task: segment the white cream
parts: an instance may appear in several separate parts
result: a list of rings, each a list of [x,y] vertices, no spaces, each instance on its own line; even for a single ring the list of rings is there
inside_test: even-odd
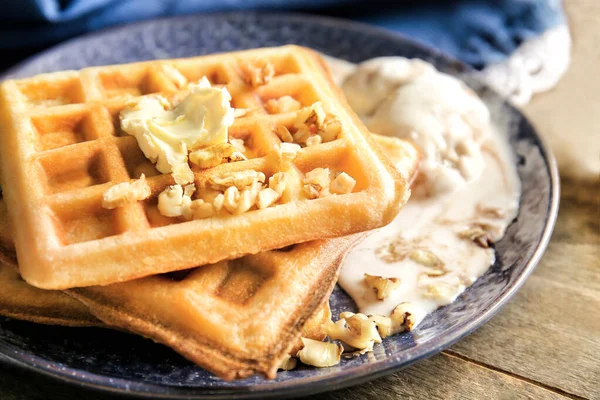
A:
[[[355,301],[361,313],[389,315],[398,304],[408,302],[417,323],[438,307],[449,304],[489,268],[494,262],[494,249],[481,247],[468,238],[461,237],[460,233],[479,224],[484,227],[491,241],[498,241],[518,212],[520,184],[510,149],[504,134],[490,125],[487,107],[457,79],[437,72],[430,65],[397,57],[371,60],[351,72],[347,63],[340,64],[347,76],[342,86],[351,104],[357,104],[367,125],[373,132],[412,139],[423,148],[424,159],[413,195],[400,214],[391,224],[373,232],[347,256],[338,283]],[[400,278],[401,284],[386,299],[378,300],[374,290],[364,283],[364,274]],[[444,152],[461,146],[460,156],[478,158],[470,164],[471,174],[462,174],[460,160],[449,162],[443,156]],[[414,260],[416,249],[427,255],[435,254],[441,266],[429,267]],[[329,58],[333,73],[338,69],[336,61]],[[461,149],[465,140],[471,148],[466,152]],[[454,169],[459,176],[451,176]]]

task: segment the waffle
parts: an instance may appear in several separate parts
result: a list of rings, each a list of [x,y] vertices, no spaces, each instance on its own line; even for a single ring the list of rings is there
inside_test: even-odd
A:
[[[218,262],[310,240],[337,237],[376,228],[391,221],[407,198],[407,184],[373,146],[367,131],[333,83],[323,62],[316,53],[301,47],[287,46],[177,60],[163,60],[40,75],[29,79],[5,81],[0,88],[1,129],[0,142],[4,194],[11,220],[16,221],[15,240],[23,278],[36,287],[54,289],[101,285]],[[226,85],[232,96],[232,107],[254,110],[243,117],[237,118],[229,131],[231,137],[245,140],[247,161],[234,162],[203,170],[193,167],[198,194],[207,187],[209,179],[230,172],[250,169],[263,172],[268,178],[280,169],[279,148],[281,141],[274,130],[283,124],[293,132],[298,112],[268,113],[264,106],[269,100],[289,95],[306,107],[319,101],[342,123],[343,130],[336,140],[302,149],[293,162],[293,178],[276,206],[235,215],[188,221],[163,217],[157,213],[157,195],[174,181],[170,175],[158,174],[140,150],[135,138],[121,132],[118,114],[136,96],[160,93],[174,97],[182,86],[181,75],[190,83],[205,76],[215,85]],[[316,167],[330,168],[332,172],[346,172],[357,181],[352,193],[309,200],[301,195],[302,177]],[[109,210],[102,207],[102,195],[111,186],[140,176],[145,171],[151,191],[151,198]],[[245,66],[261,62],[273,66],[274,76],[268,84],[255,87],[247,83]]]

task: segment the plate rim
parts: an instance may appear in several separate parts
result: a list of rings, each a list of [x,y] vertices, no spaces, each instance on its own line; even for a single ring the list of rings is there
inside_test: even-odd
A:
[[[476,316],[446,331],[435,344],[424,345],[424,351],[409,361],[399,363],[395,356],[364,365],[370,367],[354,372],[339,371],[330,376],[320,376],[300,384],[282,382],[271,388],[267,387],[256,390],[251,387],[220,388],[216,389],[206,388],[181,387],[128,380],[121,378],[112,378],[83,370],[66,367],[59,368],[57,362],[49,362],[31,353],[24,353],[10,356],[15,351],[0,341],[0,361],[61,382],[102,393],[109,393],[139,398],[151,395],[155,398],[172,399],[262,398],[280,396],[293,397],[304,396],[354,386],[390,374],[436,354],[457,342],[487,322],[512,298],[537,266],[549,243],[557,218],[560,199],[560,180],[556,161],[547,142],[519,109],[504,101],[504,105],[521,117],[523,122],[533,133],[538,143],[541,156],[546,164],[550,179],[549,202],[545,216],[544,227],[534,251],[526,262],[522,272],[510,287]],[[158,22],[211,17],[221,18],[232,17],[283,18],[287,21],[317,23],[359,31],[404,41],[437,58],[441,58],[465,71],[472,71],[471,67],[452,57],[413,38],[393,31],[356,21],[301,12],[297,13],[260,11],[199,13],[158,18],[117,25],[81,35],[57,44],[22,61],[0,74],[0,81],[42,58],[60,51],[64,48],[97,36],[128,30],[137,26],[150,25]]]

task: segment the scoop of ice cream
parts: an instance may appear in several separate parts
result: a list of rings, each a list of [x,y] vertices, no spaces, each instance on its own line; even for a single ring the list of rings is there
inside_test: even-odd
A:
[[[372,132],[390,136],[411,139],[421,148],[423,155],[419,178],[415,190],[417,194],[433,195],[454,191],[467,182],[477,178],[483,170],[482,144],[485,139],[489,118],[489,111],[480,98],[459,80],[449,75],[438,72],[429,64],[419,60],[409,60],[398,57],[376,58],[360,65],[342,86],[350,103]]]
[[[345,79],[342,88],[353,110],[362,118],[372,115],[376,110],[381,102],[398,88],[421,75],[435,73],[434,67],[430,64],[418,59],[412,60],[400,57],[381,57],[369,60],[359,64],[357,69]]]

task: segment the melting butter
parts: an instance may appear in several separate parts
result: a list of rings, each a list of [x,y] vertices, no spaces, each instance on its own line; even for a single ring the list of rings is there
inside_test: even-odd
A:
[[[136,103],[123,109],[120,116],[122,130],[135,137],[143,153],[151,162],[156,163],[156,168],[163,173],[170,173],[176,165],[187,164],[189,152],[197,149],[228,142],[228,128],[233,124],[234,112],[231,106],[231,97],[226,88],[213,88],[207,78],[203,77],[198,84],[190,85],[188,94],[175,108],[162,96],[151,96],[143,97]]]

